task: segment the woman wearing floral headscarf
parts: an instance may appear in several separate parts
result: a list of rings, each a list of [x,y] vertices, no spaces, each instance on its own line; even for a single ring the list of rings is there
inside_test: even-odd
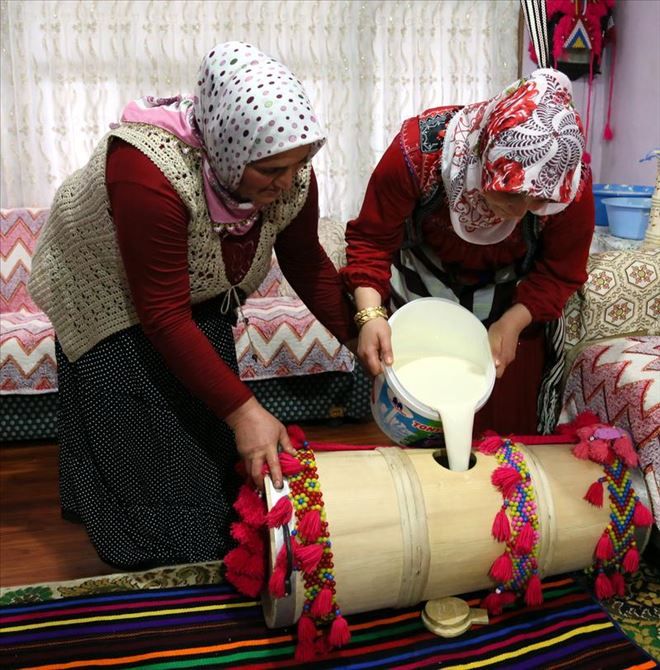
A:
[[[563,308],[570,295],[586,280],[586,265],[594,224],[591,177],[583,161],[584,141],[580,122],[571,102],[571,83],[565,75],[550,69],[540,69],[487,102],[460,107],[439,107],[407,120],[372,174],[359,216],[347,225],[348,265],[341,272],[356,301],[360,331],[357,353],[373,375],[393,360],[385,304],[394,309],[415,298],[433,296],[458,302],[476,314],[487,326],[498,379],[488,404],[475,416],[475,435],[488,428],[503,433],[549,432],[553,428],[558,409],[558,389],[563,363]]]
[[[103,139],[84,168],[70,176],[59,189],[33,261],[30,290],[56,329],[60,408],[59,422],[61,503],[64,516],[82,520],[100,556],[109,563],[126,568],[220,558],[230,546],[229,526],[236,485],[235,466],[239,455],[256,484],[261,484],[263,465],[268,464],[276,486],[282,484],[277,449],[292,451],[284,426],[259,404],[238,376],[231,325],[241,301],[257,287],[268,270],[273,246],[286,278],[322,322],[344,342],[349,336],[350,306],[344,301],[341,280],[318,242],[318,191],[310,160],[326,141],[301,84],[286,67],[249,45],[231,41],[214,48],[201,62],[195,98],[141,99],[128,104],[119,123]]]

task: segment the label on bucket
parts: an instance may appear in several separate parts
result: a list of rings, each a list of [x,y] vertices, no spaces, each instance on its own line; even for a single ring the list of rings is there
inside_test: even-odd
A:
[[[401,401],[385,382],[383,375],[379,375],[374,381],[372,392],[372,413],[379,428],[395,442],[402,446],[432,447],[444,445],[442,422],[438,420],[430,419],[417,413]]]

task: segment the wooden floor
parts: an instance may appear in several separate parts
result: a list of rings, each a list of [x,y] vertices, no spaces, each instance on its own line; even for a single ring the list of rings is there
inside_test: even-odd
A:
[[[0,446],[0,586],[11,586],[51,581],[66,580],[118,572],[100,560],[90,543],[83,527],[63,520],[60,516],[58,492],[58,447],[53,444],[17,444]],[[316,425],[303,427],[309,439],[350,444],[391,444],[373,423],[334,426]]]

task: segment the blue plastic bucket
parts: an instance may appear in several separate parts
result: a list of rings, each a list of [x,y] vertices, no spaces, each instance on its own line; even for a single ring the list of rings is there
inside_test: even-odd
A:
[[[458,304],[441,298],[421,298],[406,304],[391,316],[389,322],[392,330],[393,366],[386,366],[383,372],[375,378],[372,389],[371,406],[373,417],[380,429],[393,441],[402,446],[429,447],[443,445],[443,429],[437,411],[414,398],[400,383],[396,374],[397,365],[427,356],[447,355],[462,358],[476,364],[485,371],[487,388],[475,409],[480,409],[490,397],[495,380],[495,370],[486,329],[476,316]]]
[[[618,184],[606,184],[601,183],[593,185],[593,190],[595,206],[595,224],[598,226],[608,226],[608,214],[603,200],[607,198],[621,197],[636,198],[646,198],[652,195],[654,188],[653,186],[632,185]]]
[[[604,199],[603,202],[607,210],[610,233],[617,237],[639,240],[644,239],[645,234],[648,224],[652,198],[622,197]]]

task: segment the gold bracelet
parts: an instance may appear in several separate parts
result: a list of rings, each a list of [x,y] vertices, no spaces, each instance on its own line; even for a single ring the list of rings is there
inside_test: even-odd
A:
[[[377,307],[367,307],[357,312],[354,316],[354,320],[359,329],[368,321],[377,318],[388,318],[388,314],[386,308],[382,305]]]

